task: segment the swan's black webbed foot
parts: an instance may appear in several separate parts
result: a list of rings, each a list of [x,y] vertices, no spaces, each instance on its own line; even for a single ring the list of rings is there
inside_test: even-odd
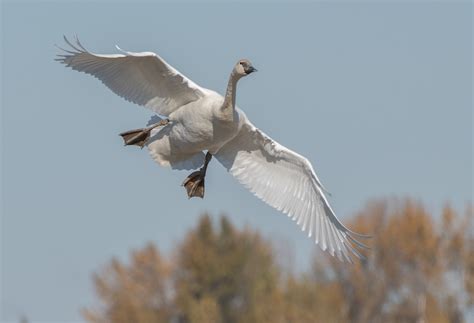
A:
[[[157,123],[145,128],[132,130],[121,133],[120,132],[120,136],[122,136],[125,145],[135,145],[140,146],[142,149],[149,138],[150,136],[151,130],[159,126],[164,126],[168,124],[169,123],[169,119],[164,119]]]
[[[208,164],[213,156],[208,152],[207,152],[204,165],[201,169],[190,174],[184,181],[182,185],[184,186],[187,192],[188,198],[197,197],[203,198],[205,191],[205,178]]]
[[[198,197],[202,198],[204,197],[205,189],[205,174],[201,169],[190,174],[185,180],[182,185],[184,186],[187,192],[188,198],[194,197]]]

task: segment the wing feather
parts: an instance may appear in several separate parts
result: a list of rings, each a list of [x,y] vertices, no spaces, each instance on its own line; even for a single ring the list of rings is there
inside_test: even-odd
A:
[[[354,232],[345,227],[337,218],[329,204],[324,192],[326,191],[321,184],[311,165],[307,159],[277,143],[246,120],[237,136],[221,148],[215,156],[232,175],[248,189],[258,197],[273,207],[285,213],[297,223],[321,248],[342,261],[352,262],[352,256],[359,258],[365,258],[356,248],[368,248],[355,238],[368,237]]]
[[[65,41],[72,49],[61,49],[65,53],[57,56],[56,60],[75,70],[87,73],[99,79],[116,94],[131,102],[144,106],[161,115],[168,116],[180,107],[197,100],[205,95],[207,90],[197,85],[175,69],[159,56],[152,52],[145,52],[137,53],[124,51],[117,47],[123,54],[101,55],[92,53],[86,50],[77,38],[75,45],[64,36]]]

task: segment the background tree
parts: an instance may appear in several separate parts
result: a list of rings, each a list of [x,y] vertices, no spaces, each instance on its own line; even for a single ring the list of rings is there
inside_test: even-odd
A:
[[[286,290],[288,295],[296,293],[314,295],[306,297],[313,300],[306,303],[290,301],[290,306],[297,307],[299,313],[310,313],[316,317],[320,317],[313,309],[323,304],[326,310],[319,322],[460,322],[467,307],[462,277],[470,277],[466,274],[471,268],[468,262],[472,260],[472,241],[468,239],[473,234],[467,220],[472,218],[472,212],[463,218],[447,205],[443,211],[439,225],[420,203],[410,200],[373,202],[353,220],[353,230],[361,232],[373,232],[375,237],[368,242],[372,248],[367,260],[352,266],[324,257],[315,258],[312,273],[303,280],[297,280],[296,285]],[[471,280],[466,278],[466,292]],[[298,322],[312,322],[308,319]],[[471,249],[467,249],[470,242]]]
[[[170,266],[162,257],[154,245],[150,244],[141,250],[132,251],[130,265],[121,264],[117,259],[112,259],[109,265],[99,273],[92,275],[96,291],[102,303],[99,309],[87,309],[83,311],[84,318],[90,322],[103,323],[158,322],[169,322],[172,316],[172,309],[170,283]]]
[[[221,218],[219,230],[214,230],[209,217],[205,216],[200,221],[196,229],[190,232],[178,251],[177,266],[175,273],[175,285],[177,293],[176,303],[180,311],[181,322],[277,322],[281,314],[278,310],[278,303],[282,302],[281,295],[278,285],[279,277],[279,271],[275,263],[272,250],[270,244],[262,239],[260,235],[248,229],[238,231],[225,216]],[[195,313],[210,312],[213,319],[200,320]],[[205,307],[213,310],[204,311]]]
[[[94,282],[101,304],[99,308],[83,310],[84,318],[90,322],[137,322],[215,323],[266,322],[276,323],[385,322],[463,322],[465,313],[474,303],[474,235],[472,225],[472,206],[462,216],[447,204],[436,219],[418,202],[408,199],[372,202],[352,220],[352,229],[359,232],[370,232],[375,235],[368,243],[372,249],[367,255],[367,260],[350,265],[320,252],[314,259],[312,269],[307,273],[281,275],[282,270],[276,261],[274,247],[256,232],[246,228],[240,230],[233,226],[226,217],[222,217],[218,226],[214,226],[208,216],[201,217],[196,227],[187,234],[170,259],[163,259],[158,250],[151,244],[140,250],[131,252],[130,264],[124,264],[114,259],[99,273],[94,274]]]
[[[137,323],[156,322],[210,323],[215,322],[279,322],[282,296],[279,286],[279,271],[275,263],[272,248],[259,234],[248,229],[238,230],[225,217],[221,217],[220,226],[216,231],[208,216],[202,216],[195,230],[190,231],[177,250],[172,266],[162,259],[157,249],[150,245],[142,250],[132,252],[130,265],[124,265],[114,259],[102,272],[94,275],[94,282],[97,293],[103,304],[102,308],[93,310],[83,310],[83,316],[90,322],[133,322]]]

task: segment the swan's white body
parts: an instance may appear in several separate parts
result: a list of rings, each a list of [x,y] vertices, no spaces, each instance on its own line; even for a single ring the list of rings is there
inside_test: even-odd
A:
[[[236,108],[234,112],[234,117],[230,120],[221,117],[222,114],[221,109],[224,99],[221,95],[213,91],[207,90],[205,96],[178,109],[170,114],[168,118],[171,122],[162,129],[154,129],[150,140],[147,145],[151,155],[156,162],[163,166],[169,166],[175,169],[196,169],[202,165],[204,161],[204,155],[203,151],[207,150],[214,156],[225,143],[235,137],[246,119],[242,111]],[[149,124],[157,122],[158,118],[154,117]]]
[[[360,235],[349,230],[337,219],[324,193],[324,189],[310,163],[307,159],[277,143],[254,126],[235,104],[235,94],[237,79],[232,79],[234,72],[231,76],[225,97],[213,91],[200,87],[173,68],[157,55],[151,52],[137,53],[126,52],[114,55],[100,55],[89,53],[78,41],[76,46],[65,40],[75,50],[61,56],[58,60],[76,70],[85,72],[98,78],[115,93],[130,101],[147,107],[162,116],[166,116],[170,121],[168,125],[153,130],[147,144],[148,149],[153,159],[162,166],[169,166],[175,169],[196,169],[203,165],[206,150],[217,158],[222,165],[240,182],[261,199],[275,208],[289,215],[323,249],[343,260],[351,261],[351,254],[361,258],[363,257],[355,247],[366,247],[353,238]],[[158,121],[160,117],[154,116],[150,123]]]

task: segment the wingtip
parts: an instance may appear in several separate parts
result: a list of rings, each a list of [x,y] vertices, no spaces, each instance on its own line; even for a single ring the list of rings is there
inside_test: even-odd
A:
[[[363,249],[367,250],[371,250],[371,247],[368,246],[363,243],[362,243],[350,235],[348,233],[347,237],[350,242]]]
[[[331,192],[321,184],[321,187],[324,192],[325,193],[330,197],[332,197],[333,196]]]
[[[370,235],[358,233],[353,231],[349,229],[347,229],[350,234],[355,236],[359,238],[368,239],[370,239],[374,237],[374,235]]]
[[[79,39],[76,33],[75,36],[76,43],[80,48],[81,49],[85,52],[88,52],[82,44]]]
[[[121,49],[116,43],[115,47],[117,50],[125,54],[128,54],[125,50]]]
[[[63,34],[64,41],[75,50],[78,52],[81,52],[81,50],[71,43],[71,41],[64,35]]]

